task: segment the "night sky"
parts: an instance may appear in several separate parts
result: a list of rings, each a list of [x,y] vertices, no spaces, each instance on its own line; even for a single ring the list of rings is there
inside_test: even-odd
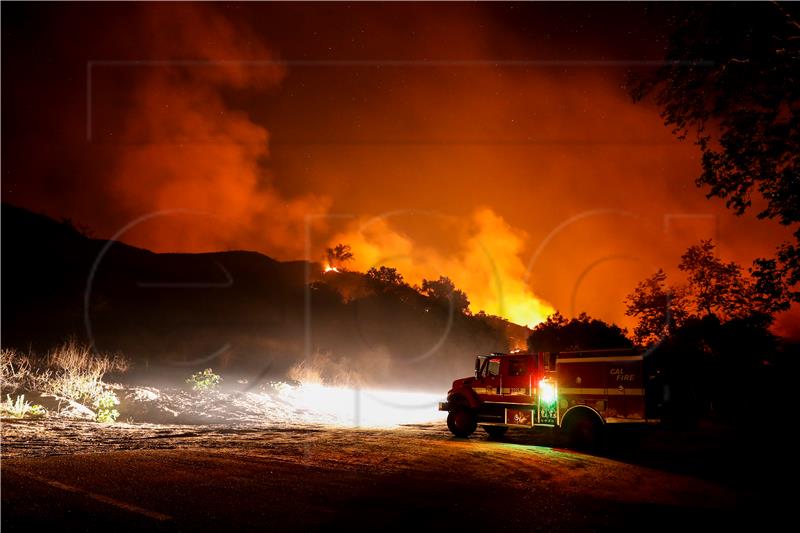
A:
[[[723,258],[747,265],[757,256],[768,256],[789,233],[773,222],[733,216],[719,200],[709,200],[693,183],[700,171],[698,149],[689,141],[679,142],[663,124],[653,103],[633,104],[625,89],[626,74],[650,68],[663,56],[668,7],[648,4],[267,4],[3,4],[2,25],[3,116],[2,201],[88,225],[97,237],[110,237],[136,218],[159,211],[189,210],[151,218],[119,236],[121,240],[156,251],[257,250],[278,259],[321,258],[323,247],[340,241],[353,244],[358,269],[378,264],[397,266],[410,282],[446,274],[470,295],[474,311],[481,309],[532,324],[555,308],[570,316],[582,311],[627,325],[622,298],[659,266],[675,277],[681,251],[701,238],[715,238]],[[800,326],[796,312],[778,317],[777,331],[798,335]]]

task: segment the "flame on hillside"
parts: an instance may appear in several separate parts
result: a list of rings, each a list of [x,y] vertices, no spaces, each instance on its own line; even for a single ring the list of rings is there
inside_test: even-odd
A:
[[[470,309],[474,314],[481,310],[487,313],[503,317],[515,323],[533,327],[555,311],[552,305],[537,296],[526,282],[526,268],[521,256],[525,236],[491,210],[483,208],[474,212],[460,234],[453,236],[459,248],[455,253],[446,253],[415,241],[411,236],[391,226],[386,219],[374,219],[359,227],[335,236],[330,243],[344,243],[350,245],[354,254],[353,265],[357,270],[365,271],[372,267],[387,266],[397,268],[409,284],[421,284],[423,279],[437,279],[441,276],[449,277],[459,289],[465,291],[470,301]]]

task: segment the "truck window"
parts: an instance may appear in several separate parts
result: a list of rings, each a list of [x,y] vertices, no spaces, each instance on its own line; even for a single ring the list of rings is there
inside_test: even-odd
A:
[[[518,361],[510,361],[509,366],[508,374],[511,376],[522,376],[527,374],[527,363],[523,360]]]
[[[490,359],[487,368],[487,376],[500,376],[500,359]]]

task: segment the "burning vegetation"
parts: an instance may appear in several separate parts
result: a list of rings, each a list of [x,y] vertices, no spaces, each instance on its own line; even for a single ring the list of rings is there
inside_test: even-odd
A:
[[[450,233],[453,246],[447,250],[425,244],[422,238],[402,229],[402,216],[378,217],[361,221],[348,231],[335,235],[334,242],[345,243],[329,249],[329,265],[341,266],[350,263],[356,270],[367,271],[387,267],[402,273],[403,279],[412,284],[419,284],[423,289],[439,276],[446,275],[453,285],[468,295],[469,299],[463,310],[475,314],[481,313],[503,317],[511,322],[532,327],[554,312],[553,306],[536,295],[531,287],[535,285],[536,280],[531,279],[522,258],[525,235],[512,227],[494,211],[484,208],[475,211],[462,228],[458,220],[442,220],[441,216],[422,217],[431,224],[425,227],[427,231],[441,231]],[[336,251],[346,254],[336,259]]]

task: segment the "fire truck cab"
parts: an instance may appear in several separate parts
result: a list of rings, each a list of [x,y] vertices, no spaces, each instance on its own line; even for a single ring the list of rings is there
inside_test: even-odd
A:
[[[440,403],[439,410],[448,411],[447,424],[451,432],[458,437],[468,437],[480,425],[493,437],[502,436],[510,427],[533,428],[538,426],[564,429],[573,441],[588,444],[598,439],[604,425],[614,423],[646,422],[643,364],[643,356],[631,350],[595,350],[586,351],[551,353],[547,352],[479,355],[475,361],[475,376],[455,380],[445,402]]]

